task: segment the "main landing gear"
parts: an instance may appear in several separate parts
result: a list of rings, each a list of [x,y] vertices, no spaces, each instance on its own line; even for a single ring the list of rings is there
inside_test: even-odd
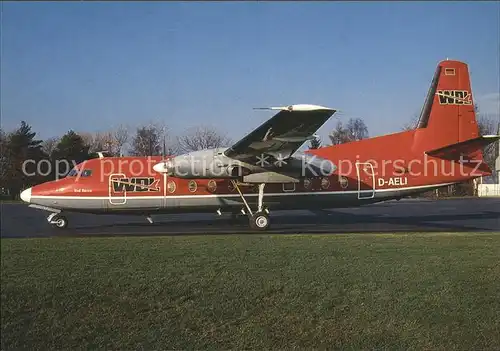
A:
[[[265,183],[258,184],[258,191],[259,189],[258,198],[258,208],[256,212],[252,212],[252,211],[240,189],[236,181],[235,180],[231,180],[235,189],[237,190],[245,206],[249,220],[250,228],[263,231],[269,228],[270,223],[269,216],[268,217],[269,211],[266,209],[264,209],[263,205],[264,189]]]

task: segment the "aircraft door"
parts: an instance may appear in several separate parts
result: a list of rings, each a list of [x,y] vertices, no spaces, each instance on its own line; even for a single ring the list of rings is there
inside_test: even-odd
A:
[[[370,199],[374,197],[375,193],[375,180],[374,169],[372,164],[367,162],[363,163],[356,162],[356,167],[358,182],[358,199],[362,200],[363,199]]]
[[[165,198],[165,189],[164,185],[165,180],[163,175],[153,177],[149,176],[133,177],[128,176],[122,173],[114,173],[109,176],[108,185],[108,204],[109,208],[116,208],[120,207],[133,208],[142,208],[157,209],[164,206]]]
[[[121,191],[120,186],[121,181],[127,178],[125,174],[119,173],[114,173],[109,176],[108,187],[108,196],[110,205],[125,205],[127,201],[126,195],[126,191]]]

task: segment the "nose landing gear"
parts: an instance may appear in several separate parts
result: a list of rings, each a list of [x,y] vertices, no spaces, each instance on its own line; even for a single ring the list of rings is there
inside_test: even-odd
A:
[[[47,217],[47,221],[53,226],[60,229],[66,228],[68,224],[68,222],[67,218],[59,213],[53,213]]]

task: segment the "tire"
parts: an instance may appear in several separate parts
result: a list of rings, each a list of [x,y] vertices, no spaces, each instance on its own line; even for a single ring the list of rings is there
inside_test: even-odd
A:
[[[269,216],[264,212],[256,212],[252,217],[250,221],[250,226],[254,229],[258,230],[263,231],[268,229],[270,224]]]
[[[52,219],[51,224],[55,227],[61,229],[62,229],[66,228],[68,224],[68,220],[63,216],[56,216]]]

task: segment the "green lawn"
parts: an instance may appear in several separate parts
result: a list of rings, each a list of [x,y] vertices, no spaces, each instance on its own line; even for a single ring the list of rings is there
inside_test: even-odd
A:
[[[334,348],[495,349],[500,346],[500,234],[409,234],[391,235],[363,234],[341,235],[250,235],[108,238],[6,239],[1,240],[1,346],[3,350],[26,348],[44,349],[105,348],[119,349],[290,348]]]

